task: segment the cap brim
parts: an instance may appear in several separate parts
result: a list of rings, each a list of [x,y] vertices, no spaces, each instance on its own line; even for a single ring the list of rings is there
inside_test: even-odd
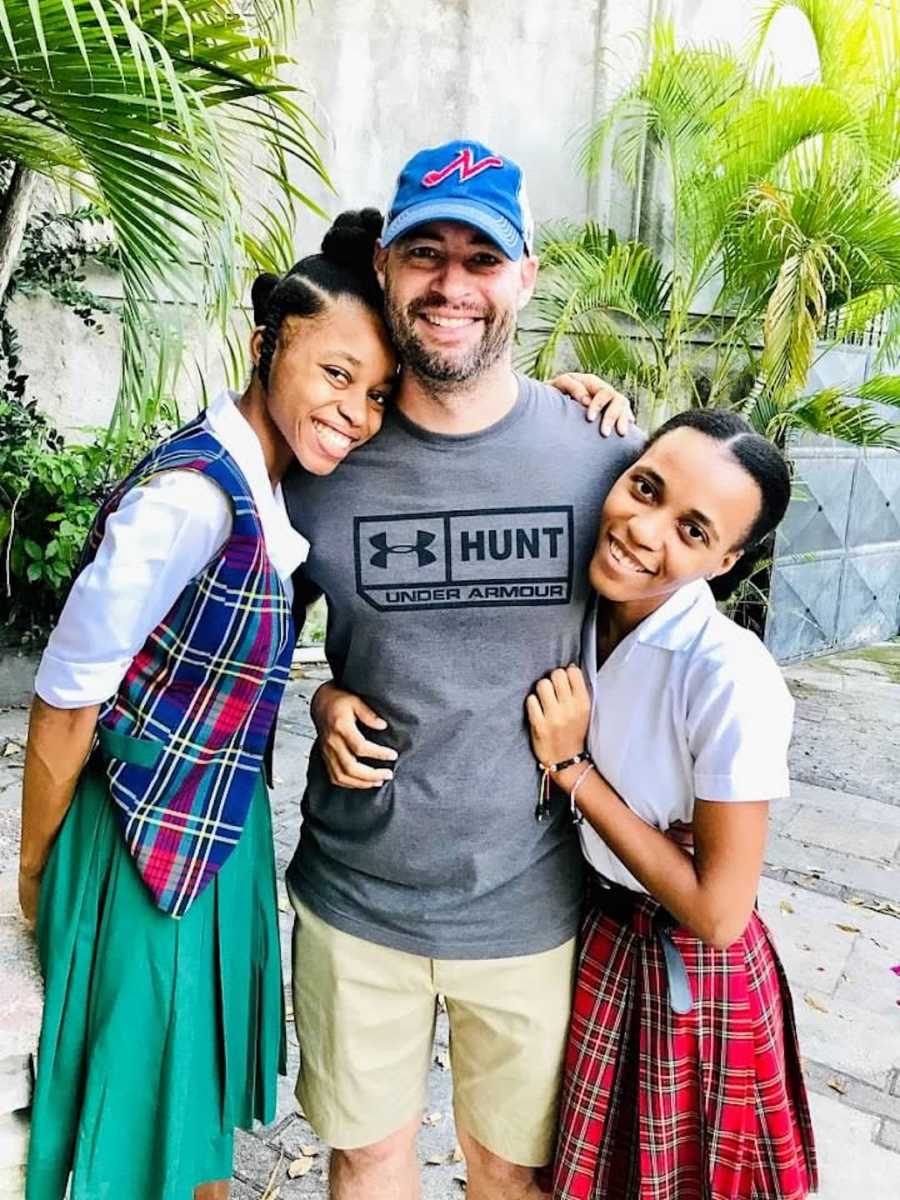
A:
[[[522,256],[525,246],[523,237],[506,217],[487,206],[460,200],[443,200],[435,198],[412,206],[387,223],[381,237],[382,246],[387,246],[416,227],[430,222],[443,220],[456,221],[473,226],[494,242],[504,255],[512,260],[517,260]]]

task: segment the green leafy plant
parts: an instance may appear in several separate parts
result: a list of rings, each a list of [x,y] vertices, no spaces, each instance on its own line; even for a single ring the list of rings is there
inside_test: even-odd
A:
[[[74,188],[98,209],[114,234],[122,280],[123,367],[116,425],[126,429],[138,409],[152,341],[145,337],[146,324],[161,301],[199,302],[222,328],[245,283],[245,269],[255,263],[284,266],[298,206],[317,207],[298,181],[305,177],[328,182],[316,144],[318,133],[302,105],[300,87],[285,77],[294,64],[283,51],[296,8],[289,0],[192,0],[188,5],[161,0],[0,0],[0,157],[15,165],[0,207],[0,299],[4,295],[37,175]]]
[[[563,347],[570,348],[581,368],[607,375],[638,394],[648,424],[681,407],[719,405],[740,408],[759,430],[783,443],[795,429],[830,435],[858,444],[900,445],[900,430],[872,402],[897,404],[898,391],[889,374],[848,403],[843,389],[805,395],[810,368],[829,347],[859,335],[877,318],[883,326],[882,367],[891,368],[900,357],[900,203],[895,187],[900,174],[900,9],[866,0],[770,0],[759,9],[756,39],[748,53],[720,46],[679,46],[672,25],[660,20],[652,30],[648,65],[583,140],[582,162],[588,173],[611,167],[642,196],[642,220],[629,240],[592,224],[546,229],[540,248],[546,270],[535,304],[538,343],[531,360],[538,375],[552,375]],[[805,14],[819,49],[819,77],[807,84],[783,84],[761,65],[760,50],[774,18],[787,7]],[[647,196],[647,178],[658,180],[656,209]],[[664,231],[660,239],[647,236],[653,227]]]
[[[7,635],[25,643],[45,637],[56,618],[80,558],[83,545],[99,505],[120,473],[126,470],[169,429],[165,422],[141,430],[129,441],[128,458],[111,458],[105,431],[98,431],[84,444],[69,444],[34,403],[9,398],[0,401],[0,613]]]

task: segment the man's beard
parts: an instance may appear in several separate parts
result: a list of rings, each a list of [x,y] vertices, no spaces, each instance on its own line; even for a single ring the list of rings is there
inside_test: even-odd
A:
[[[385,297],[386,319],[403,366],[424,382],[442,386],[466,383],[479,376],[501,359],[508,349],[513,337],[515,326],[514,314],[509,310],[499,314],[493,307],[477,314],[464,309],[459,310],[459,316],[476,315],[483,323],[482,335],[476,344],[463,353],[449,354],[427,348],[416,334],[415,321],[428,308],[454,309],[443,296],[435,292],[411,302],[405,309],[393,298],[389,278],[385,282]]]

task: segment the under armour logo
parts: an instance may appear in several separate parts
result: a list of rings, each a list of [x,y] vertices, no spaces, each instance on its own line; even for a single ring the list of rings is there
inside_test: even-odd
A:
[[[453,174],[458,172],[460,182],[466,182],[489,168],[501,168],[505,165],[502,159],[493,155],[475,161],[473,150],[467,147],[461,150],[442,170],[431,170],[424,175],[421,182],[424,187],[431,188],[436,186],[443,182]]]
[[[387,534],[383,532],[370,537],[369,541],[376,551],[372,556],[370,560],[371,565],[381,568],[387,568],[389,554],[415,554],[417,558],[417,563],[420,568],[436,562],[436,555],[426,548],[435,541],[435,534],[418,530],[415,544],[407,544],[387,545]]]

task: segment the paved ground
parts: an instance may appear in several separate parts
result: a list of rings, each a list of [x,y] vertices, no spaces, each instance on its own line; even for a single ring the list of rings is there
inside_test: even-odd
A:
[[[900,644],[798,665],[785,672],[799,704],[792,763],[794,796],[775,810],[760,905],[777,938],[793,990],[822,1163],[822,1200],[896,1200],[900,1193],[900,976],[891,971],[900,961]],[[295,1106],[290,1081],[283,1082],[277,1122],[253,1135],[239,1135],[235,1165],[234,1200],[253,1200],[326,1195],[327,1154]],[[295,845],[306,758],[312,739],[307,700],[318,683],[314,669],[291,687],[279,738],[273,806],[277,857],[283,869]],[[427,1113],[421,1136],[426,1200],[451,1200],[464,1195],[464,1166],[454,1159],[455,1146],[446,1055],[446,1025],[438,1028]],[[0,866],[11,865],[21,763],[22,709],[0,713]],[[0,934],[6,937],[14,920],[8,884],[4,894],[0,882]],[[282,894],[284,947],[289,947],[290,917]],[[291,1071],[297,1067],[297,1043],[290,1027]],[[0,997],[0,1017],[14,1019]]]

